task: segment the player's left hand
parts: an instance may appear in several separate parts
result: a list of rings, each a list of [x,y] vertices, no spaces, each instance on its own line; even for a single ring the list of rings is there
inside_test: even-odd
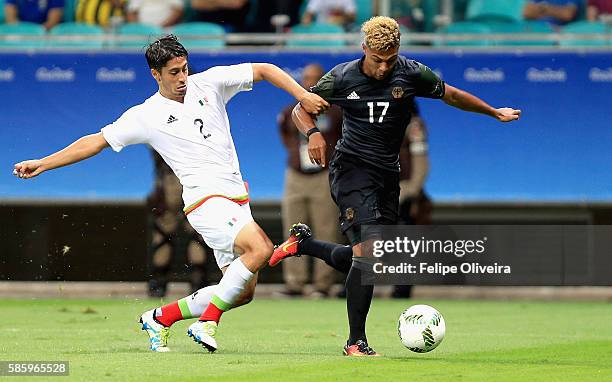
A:
[[[503,122],[510,122],[519,119],[521,114],[521,110],[517,110],[512,108],[499,108],[497,109],[496,110],[496,117],[498,121]]]
[[[327,145],[324,137],[320,132],[316,132],[309,137],[308,144],[308,151],[311,163],[321,165],[319,166],[326,167],[326,151]]]
[[[330,106],[330,104],[322,98],[316,94],[307,92],[298,100],[303,108],[310,114],[318,115],[326,111]]]

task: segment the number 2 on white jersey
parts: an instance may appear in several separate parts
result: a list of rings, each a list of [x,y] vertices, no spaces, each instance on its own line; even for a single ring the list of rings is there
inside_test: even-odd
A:
[[[378,120],[378,123],[382,123],[387,111],[389,106],[389,102],[376,102],[376,106],[383,107],[383,110]],[[374,102],[368,102],[367,104],[369,108],[369,121],[370,123],[374,123]]]

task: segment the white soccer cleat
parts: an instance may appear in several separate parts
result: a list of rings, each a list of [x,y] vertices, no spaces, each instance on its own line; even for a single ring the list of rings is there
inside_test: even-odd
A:
[[[142,325],[142,330],[145,330],[149,336],[150,344],[150,350],[157,352],[167,352],[171,350],[167,347],[168,339],[170,332],[169,328],[162,325],[155,321],[153,317],[154,309],[142,314],[139,321]]]
[[[187,333],[188,337],[192,337],[195,342],[201,344],[205,348],[212,354],[217,348],[217,343],[215,337],[217,329],[217,323],[213,321],[198,321],[189,326]]]

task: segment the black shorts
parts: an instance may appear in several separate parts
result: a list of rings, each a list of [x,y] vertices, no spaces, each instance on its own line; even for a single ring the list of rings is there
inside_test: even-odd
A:
[[[361,225],[390,225],[397,224],[399,205],[399,172],[385,170],[364,162],[355,156],[336,151],[330,160],[329,175],[331,194],[340,211],[340,227],[342,232],[346,234],[353,245],[360,243],[366,239],[361,236]]]

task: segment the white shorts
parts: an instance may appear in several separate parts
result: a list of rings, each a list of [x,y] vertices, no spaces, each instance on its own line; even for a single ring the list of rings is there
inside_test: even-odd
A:
[[[249,204],[240,205],[227,199],[220,197],[213,197],[188,214],[187,218],[192,227],[201,235],[208,246],[213,249],[215,258],[220,269],[228,265],[237,257],[234,251],[234,242],[237,235],[244,226],[254,220],[252,216]]]

